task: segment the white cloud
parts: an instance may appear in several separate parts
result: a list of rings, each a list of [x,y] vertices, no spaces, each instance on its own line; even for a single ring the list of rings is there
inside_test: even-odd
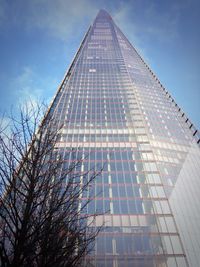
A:
[[[0,0],[0,26],[2,21],[6,19],[6,23],[4,23],[4,26],[13,27],[17,25],[23,29],[32,30],[39,29],[44,30],[43,33],[51,35],[62,40],[66,40],[70,36],[79,33],[81,27],[84,23],[86,21],[92,22],[98,10],[95,1],[89,0],[39,0],[23,1],[25,0],[12,1]]]
[[[25,66],[21,71],[18,76],[12,79],[10,83],[10,87],[13,88],[13,95],[15,99],[14,105],[12,106],[11,111],[12,112],[8,111],[8,114],[13,113],[14,117],[19,115],[19,111],[22,110],[24,114],[31,114],[35,111],[39,111],[40,107],[45,108],[46,104],[50,102],[50,100],[46,98],[48,94],[46,90],[49,88],[54,87],[55,91],[55,84],[54,86],[55,81],[47,77],[43,77],[29,66]],[[4,126],[7,121],[6,116],[0,116],[0,131],[2,126]],[[42,118],[43,111],[41,109],[41,114],[39,114],[38,121]],[[43,87],[44,83],[46,85]],[[9,132],[9,127],[7,127]]]
[[[36,86],[37,82],[36,81],[40,79],[42,79],[29,67],[24,67],[21,73],[14,79],[12,83],[15,88],[16,88],[16,92],[18,96],[17,102],[19,103],[23,103],[32,100],[30,101],[36,102],[42,97],[43,91],[42,89]]]
[[[65,0],[32,0],[30,5],[28,5],[28,13],[25,20],[26,25],[30,28],[35,27],[39,29],[45,30],[49,34],[61,39],[62,40],[66,40],[66,38],[72,35],[79,33],[81,27],[85,20],[96,14],[97,10],[93,1],[89,0],[75,0],[71,1]]]
[[[36,108],[37,104],[39,104],[43,103],[46,104],[50,102],[52,98],[52,94],[55,94],[55,90],[58,86],[59,82],[54,76],[51,77],[47,75],[41,75],[43,74],[37,72],[36,68],[33,68],[29,66],[24,66],[21,70],[18,75],[13,78],[10,82],[9,88],[13,90],[13,92],[12,96],[15,102],[14,103],[14,107],[25,106],[23,105],[30,106],[35,106]]]

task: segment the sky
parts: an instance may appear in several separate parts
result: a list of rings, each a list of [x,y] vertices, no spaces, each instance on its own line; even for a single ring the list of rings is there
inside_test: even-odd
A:
[[[0,0],[0,115],[27,101],[44,101],[49,104],[59,85],[76,52],[85,33],[101,8],[106,9],[119,27],[131,42],[165,87],[198,129],[200,129],[200,48],[200,0],[134,0],[130,1],[112,0],[19,0]]]

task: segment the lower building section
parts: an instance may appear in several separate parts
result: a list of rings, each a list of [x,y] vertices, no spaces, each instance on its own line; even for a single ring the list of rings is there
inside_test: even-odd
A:
[[[130,258],[128,254],[125,259],[124,256],[121,256],[117,255],[119,256],[114,256],[112,257],[108,256],[100,257],[95,261],[89,261],[85,266],[92,267],[96,266],[101,267],[151,267],[164,267],[168,266],[172,267],[177,266],[187,266],[185,262],[185,258],[181,256],[179,257],[174,258],[174,256],[153,256],[135,255],[133,258],[133,254]]]
[[[179,235],[164,188],[157,166],[149,146],[148,142],[139,142],[137,143],[122,143],[114,144],[111,148],[109,143],[105,144],[96,144],[96,147],[92,147],[85,143],[81,144],[82,148],[77,149],[77,155],[72,155],[71,160],[75,158],[83,158],[82,164],[77,171],[81,171],[85,172],[96,169],[97,171],[103,169],[102,173],[95,180],[88,189],[82,196],[80,203],[84,205],[85,201],[91,198],[89,205],[84,209],[84,213],[91,214],[99,213],[92,225],[90,221],[87,222],[91,227],[98,228],[104,226],[96,239],[92,252],[86,258],[86,266],[105,267],[119,267],[123,266],[155,267],[160,266],[165,267],[188,266],[185,255]],[[60,143],[60,151],[69,151],[70,148],[62,148]],[[70,153],[65,153],[68,157]]]
[[[87,256],[87,262],[86,266],[93,266],[102,267],[106,266],[111,267],[120,267],[125,266],[129,267],[133,266],[146,267],[146,266],[151,267],[159,266],[161,267],[188,266],[186,262],[185,256],[182,250],[179,238],[176,234],[163,234],[150,232],[149,227],[132,227],[122,226],[120,227],[107,227],[104,232],[100,234],[96,241],[94,250],[88,258]],[[122,217],[120,218],[123,220],[125,219]]]

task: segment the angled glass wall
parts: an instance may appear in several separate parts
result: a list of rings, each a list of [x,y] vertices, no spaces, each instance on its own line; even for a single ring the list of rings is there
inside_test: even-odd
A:
[[[82,196],[82,204],[90,195],[90,191],[94,192],[96,196],[87,208],[86,213],[93,214],[96,210],[104,214],[96,218],[94,227],[100,227],[104,221],[106,227],[99,235],[96,241],[94,250],[86,259],[86,266],[119,267],[125,266],[152,267],[199,266],[200,244],[197,236],[198,224],[200,220],[199,205],[199,161],[200,155],[199,144],[199,133],[176,105],[174,101],[110,17],[106,11],[100,10],[93,24],[89,29],[59,89],[49,110],[55,116],[58,126],[64,125],[58,147],[64,156],[72,148],[76,148],[78,157],[86,156],[79,171],[87,171],[94,167],[103,167],[102,175],[96,179],[93,187],[89,188],[88,193]]]

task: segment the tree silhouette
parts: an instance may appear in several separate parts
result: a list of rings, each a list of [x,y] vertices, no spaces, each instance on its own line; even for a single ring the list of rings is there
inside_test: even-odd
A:
[[[70,150],[67,152],[58,146],[61,128],[58,129],[57,125],[54,119],[47,114],[38,128],[38,124],[43,114],[43,105],[39,105],[35,108],[33,104],[29,105],[22,109],[17,119],[11,115],[9,128],[2,127],[0,133],[0,251],[0,262],[2,267],[36,266],[44,267],[59,266],[68,267],[78,266],[83,260],[84,256],[88,254],[92,248],[92,244],[100,229],[94,229],[93,224],[98,214],[90,215],[86,214],[85,209],[94,196],[91,196],[84,202],[80,200],[84,192],[93,186],[95,177],[101,173],[100,169],[97,173],[95,170],[85,171],[80,171],[84,158],[75,158],[76,150]]]

